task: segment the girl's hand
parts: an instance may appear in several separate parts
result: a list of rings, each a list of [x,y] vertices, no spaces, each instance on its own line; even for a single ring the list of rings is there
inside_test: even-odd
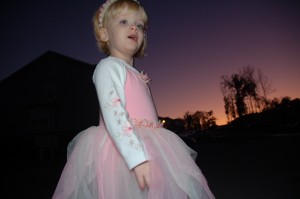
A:
[[[147,187],[149,188],[150,182],[150,169],[148,161],[137,166],[133,169],[137,180],[140,188],[141,189],[143,190],[146,186]]]

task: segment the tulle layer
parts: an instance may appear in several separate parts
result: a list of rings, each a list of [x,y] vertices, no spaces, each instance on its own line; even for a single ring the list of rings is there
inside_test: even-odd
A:
[[[210,190],[204,177],[194,161],[196,153],[191,149],[175,134],[163,128],[150,128],[137,126],[135,129],[140,139],[142,139],[149,159],[151,175],[151,182],[149,188],[142,191],[138,186],[134,172],[129,170],[110,138],[105,128],[101,127],[91,127],[78,134],[69,145],[68,152],[68,159],[55,192],[53,198],[58,199],[158,199],[209,199],[214,197]]]

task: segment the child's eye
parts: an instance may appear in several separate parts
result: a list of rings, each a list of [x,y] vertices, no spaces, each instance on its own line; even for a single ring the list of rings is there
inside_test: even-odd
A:
[[[142,24],[138,24],[137,26],[139,30],[145,31],[144,30],[144,26]]]
[[[128,24],[127,20],[123,19],[125,20],[121,20],[120,23],[121,24],[125,25]]]

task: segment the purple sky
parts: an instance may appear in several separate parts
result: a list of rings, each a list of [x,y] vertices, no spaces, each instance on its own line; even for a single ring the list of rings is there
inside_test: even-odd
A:
[[[259,69],[272,81],[273,88],[277,90],[270,97],[276,97],[289,96],[293,98],[300,97],[300,3],[295,0],[237,0],[233,1],[215,0],[204,1],[200,0],[163,0],[140,0],[141,4],[145,7],[150,19],[150,25],[148,34],[149,42],[147,52],[148,56],[136,62],[137,68],[145,70],[152,79],[152,92],[160,116],[182,117],[186,111],[194,112],[198,110],[206,111],[213,110],[219,124],[226,123],[226,117],[224,113],[222,95],[220,89],[220,76],[225,75],[230,75],[237,72],[248,64]],[[0,77],[0,81],[33,60],[48,50],[54,51],[91,64],[96,64],[104,55],[97,51],[93,35],[91,21],[93,13],[103,1],[91,0],[87,1],[83,0],[35,0],[19,1],[14,0],[2,4],[0,9],[1,13]]]

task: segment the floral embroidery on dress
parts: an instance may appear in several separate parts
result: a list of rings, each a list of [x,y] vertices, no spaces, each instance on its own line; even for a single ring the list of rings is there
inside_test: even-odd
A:
[[[130,121],[132,124],[133,125],[139,127],[157,128],[159,128],[163,127],[163,124],[159,121],[150,121],[145,119],[141,120],[135,119],[130,119]]]
[[[118,115],[118,111],[116,109],[114,112],[114,116],[117,116]]]
[[[125,125],[122,127],[123,133],[125,136],[129,136],[130,137],[132,135],[133,131],[133,127],[132,126],[127,124],[128,125]]]
[[[138,150],[142,149],[143,148],[142,144],[138,143],[137,145],[134,141],[135,140],[130,140],[129,143],[130,146]]]
[[[121,100],[117,97],[113,97],[114,94],[115,94],[115,90],[111,90],[109,93],[109,97],[110,95],[112,98],[112,102],[108,102],[105,104],[105,108],[109,109],[109,110],[113,108],[116,108],[121,102]],[[117,111],[116,113],[117,110],[114,111],[115,115],[117,115]]]
[[[113,98],[112,105],[112,107],[117,107],[121,102],[120,98]]]
[[[114,89],[109,92],[110,102],[109,102],[106,103],[105,108],[107,108],[112,114],[112,115],[114,118],[117,125],[117,128],[119,128],[119,131],[118,131],[113,135],[117,138],[121,140],[125,139],[124,141],[129,143],[130,144],[128,145],[136,150],[140,150],[144,147],[140,143],[135,141],[134,139],[130,138],[134,132],[133,129],[133,127],[131,121],[129,123],[123,120],[122,119],[123,116],[127,114],[125,113],[127,112],[121,111],[117,108],[120,108],[121,104],[121,99],[120,99]],[[129,141],[125,141],[126,139],[130,139]]]
[[[119,119],[117,119],[117,124],[120,125],[121,125],[121,120]]]
[[[147,84],[150,84],[151,83],[151,79],[148,75],[148,74],[143,71],[141,71],[140,76],[143,81]]]

